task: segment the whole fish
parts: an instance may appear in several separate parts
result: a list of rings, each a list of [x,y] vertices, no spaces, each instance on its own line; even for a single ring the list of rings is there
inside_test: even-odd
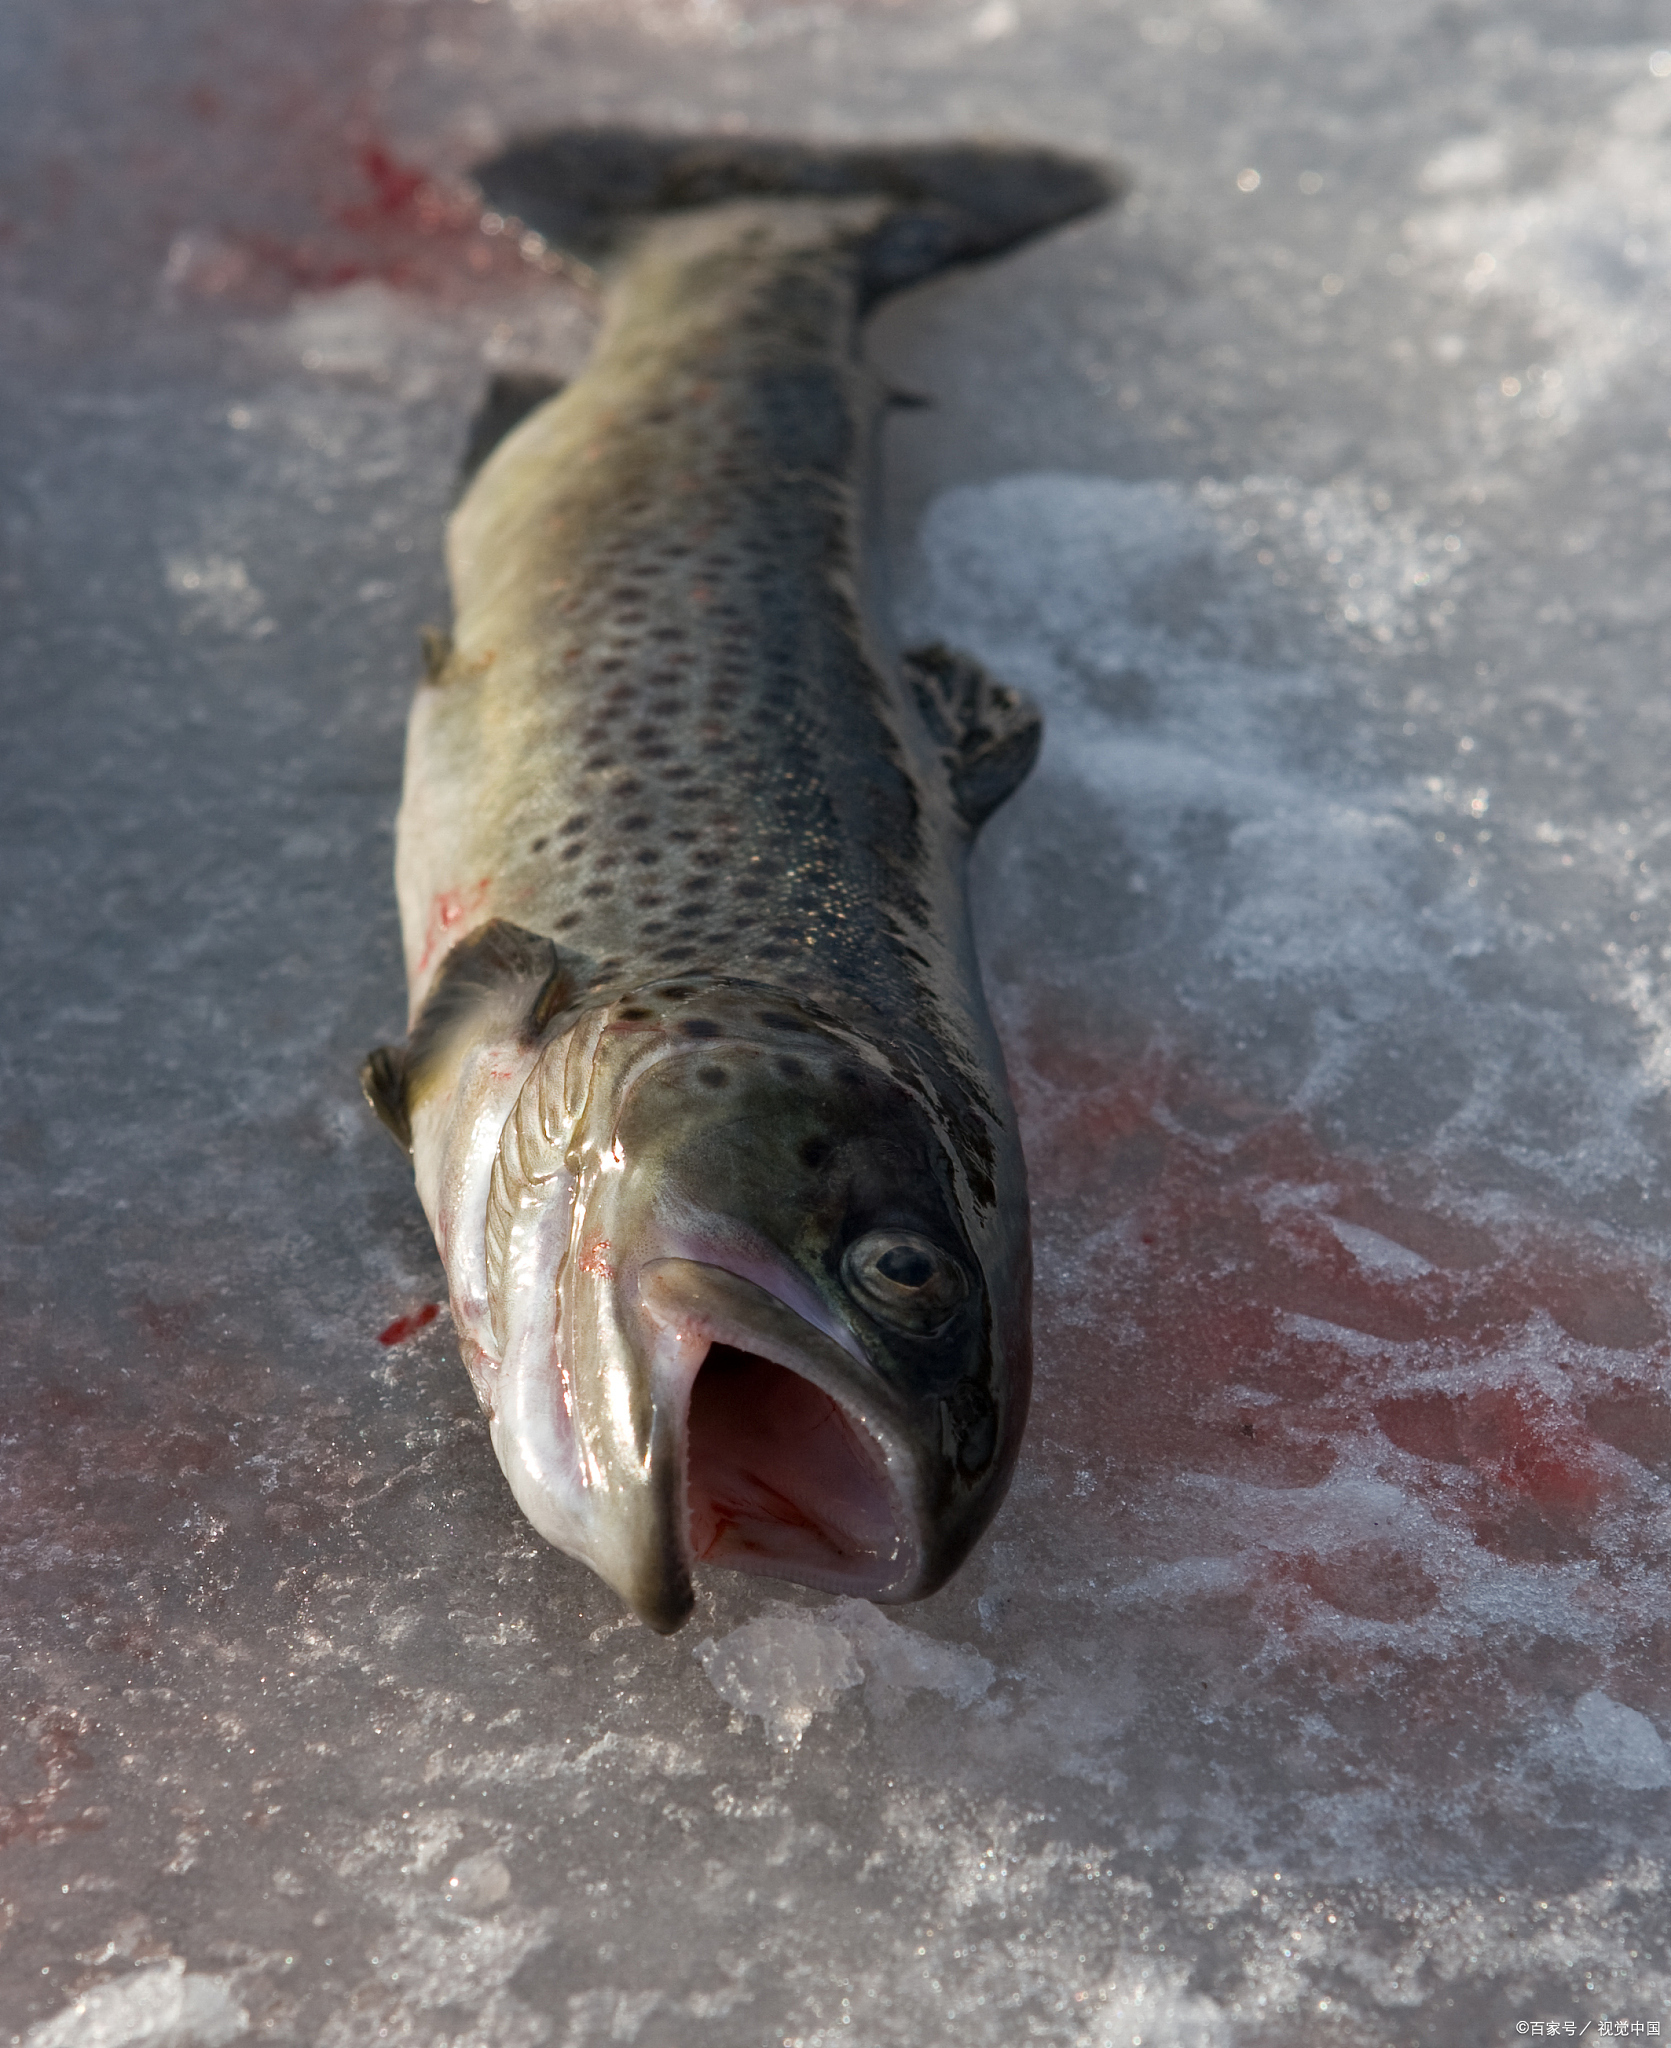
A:
[[[366,1062],[367,1096],[406,1145],[443,1261],[465,1359],[516,1500],[542,1536],[595,1570],[655,1629],[675,1629],[692,1609],[692,1565],[704,1561],[890,1602],[929,1594],[956,1569],[999,1504],[1018,1450],[1030,1388],[1030,1253],[1023,1159],[972,944],[964,876],[973,832],[1032,765],[1040,727],[1030,704],[944,648],[900,656],[865,591],[864,472],[886,396],[856,346],[861,316],[884,295],[1103,204],[1114,189],[1105,171],[1044,151],[1002,147],[836,151],[595,131],[519,145],[477,174],[488,205],[602,269],[606,317],[587,369],[487,452],[447,529],[455,628],[433,639],[410,725],[395,867],[410,991],[409,1039]]]

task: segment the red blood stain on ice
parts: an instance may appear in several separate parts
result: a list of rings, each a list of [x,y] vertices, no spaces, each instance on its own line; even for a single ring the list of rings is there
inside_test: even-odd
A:
[[[417,224],[436,223],[448,212],[446,202],[423,169],[399,162],[382,142],[374,139],[364,142],[354,151],[354,159],[373,195],[370,203],[337,207],[336,218],[345,226],[363,228],[386,222],[409,220]]]
[[[1172,1488],[1191,1485],[1202,1515],[1224,1517],[1205,1550],[1237,1549],[1236,1485],[1270,1498],[1315,1488],[1338,1472],[1400,1489],[1419,1517],[1506,1561],[1534,1565],[1607,1551],[1618,1516],[1671,1466],[1671,1410],[1663,1376],[1671,1358],[1652,1265],[1619,1248],[1529,1220],[1481,1220],[1420,1161],[1370,1162],[1330,1153],[1302,1117],[1242,1099],[1186,1065],[1151,1058],[1123,1068],[1102,1050],[1035,1027],[1015,1046],[1013,1064],[1033,1185],[1040,1256],[1038,1456],[1094,1472],[1108,1511],[1153,1527]],[[1267,1580],[1302,1587],[1340,1613],[1382,1619],[1424,1614],[1439,1596],[1434,1580],[1392,1537],[1370,1529],[1339,1553],[1272,1542]],[[1214,1508],[1200,1481],[1232,1483]]]
[[[314,226],[290,235],[230,223],[186,237],[177,245],[170,272],[175,283],[199,296],[250,300],[302,292],[327,292],[367,281],[448,300],[476,290],[484,282],[534,279],[515,236],[485,234],[477,201],[462,185],[400,159],[383,139],[367,136],[338,142],[336,161],[322,160]]]
[[[26,1718],[21,1732],[34,1738],[28,1754],[40,1782],[32,1792],[10,1801],[0,1800],[0,1849],[17,1840],[45,1847],[102,1827],[110,1817],[107,1809],[98,1806],[71,1812],[77,1775],[92,1769],[95,1761],[84,1745],[90,1730],[86,1718],[66,1708],[44,1708]]]
[[[435,1321],[440,1312],[440,1305],[430,1301],[415,1311],[397,1318],[378,1333],[378,1342],[384,1346],[395,1346],[406,1342]]]

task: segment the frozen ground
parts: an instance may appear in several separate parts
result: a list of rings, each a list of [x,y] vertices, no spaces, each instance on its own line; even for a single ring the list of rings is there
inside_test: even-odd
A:
[[[602,2048],[1012,2048],[1403,2048],[1671,2024],[1671,1353],[1666,1204],[1671,1178],[1671,572],[1671,0],[850,0],[778,7],[749,0],[15,1],[0,16],[6,680],[0,1196],[5,1216],[0,2038],[28,2048]],[[1048,753],[980,859],[983,940],[1030,1141],[1040,1269],[1040,1397],[1012,1504],[951,1589],[900,1616],[715,1576],[693,1627],[663,1642],[517,1521],[451,1348],[435,1260],[402,1162],[357,1102],[354,1065],[401,1017],[389,840],[417,627],[443,614],[437,544],[463,430],[489,364],[572,366],[592,315],[570,285],[476,228],[448,178],[518,126],[584,117],[863,135],[1001,131],[1119,155],[1136,180],[1126,209],[888,310],[873,341],[891,376],[937,401],[893,427],[889,532],[901,615],[971,647],[1047,702]]]

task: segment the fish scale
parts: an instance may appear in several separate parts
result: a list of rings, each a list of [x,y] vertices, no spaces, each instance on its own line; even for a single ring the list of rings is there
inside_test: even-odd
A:
[[[395,866],[410,989],[409,1041],[367,1061],[367,1095],[409,1150],[447,1272],[460,1344],[515,1497],[541,1534],[603,1575],[652,1626],[672,1629],[690,1612],[695,1566],[718,1563],[890,1601],[921,1597],[955,1569],[1000,1501],[1020,1442],[1030,1378],[1030,1254],[1020,1145],[974,953],[964,882],[972,834],[1031,765],[1039,724],[1027,701],[944,648],[901,657],[866,590],[865,481],[885,397],[857,348],[861,313],[887,290],[1010,243],[1109,196],[1101,174],[1038,150],[827,154],[777,145],[695,146],[618,136],[558,138],[482,173],[542,180],[571,229],[577,185],[612,249],[604,321],[588,368],[487,451],[448,527],[454,634],[433,644],[410,722]]]

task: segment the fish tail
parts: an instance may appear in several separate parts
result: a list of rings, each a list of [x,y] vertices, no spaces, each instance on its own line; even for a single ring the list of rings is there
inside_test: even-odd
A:
[[[744,198],[846,199],[873,196],[894,201],[863,250],[861,293],[866,306],[952,266],[996,256],[1035,235],[1118,199],[1123,181],[1110,166],[1039,147],[993,142],[844,147],[749,137],[680,137],[603,127],[565,130],[513,143],[473,173],[487,206],[537,232],[552,246],[591,265],[607,258],[645,219]]]

